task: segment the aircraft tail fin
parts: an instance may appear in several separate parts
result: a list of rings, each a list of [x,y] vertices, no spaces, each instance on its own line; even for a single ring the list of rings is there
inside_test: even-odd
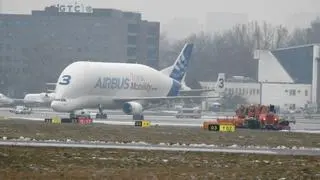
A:
[[[185,75],[190,61],[193,48],[193,44],[191,43],[186,43],[180,53],[173,65],[161,70],[161,72],[162,72],[170,77],[175,80],[179,82],[181,82]]]
[[[215,87],[215,91],[221,93],[219,92],[224,92],[225,88],[225,73],[219,73],[218,76],[217,81]]]

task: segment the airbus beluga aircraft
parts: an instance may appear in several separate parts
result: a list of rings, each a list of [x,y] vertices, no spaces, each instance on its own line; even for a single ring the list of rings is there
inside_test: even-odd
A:
[[[102,107],[106,109],[122,109],[125,114],[132,115],[134,119],[143,119],[143,108],[148,102],[173,99],[200,98],[209,98],[205,96],[178,96],[181,86],[181,82],[186,72],[190,60],[193,44],[186,43],[177,59],[171,72],[167,74],[142,64],[115,63],[97,62],[81,61],[75,62],[67,66],[61,73],[55,88],[55,98],[51,104],[52,110],[59,112],[67,112],[71,113],[77,110]]]
[[[54,96],[54,93],[41,93],[37,94],[26,94],[24,98],[25,99],[21,99],[11,98],[6,96],[2,94],[0,94],[0,106],[5,105],[9,105],[22,104],[30,106],[30,105],[43,104],[48,103],[52,101]]]

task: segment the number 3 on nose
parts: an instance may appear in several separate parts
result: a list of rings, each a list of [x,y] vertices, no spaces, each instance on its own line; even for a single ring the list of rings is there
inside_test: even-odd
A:
[[[60,81],[59,82],[60,85],[66,85],[70,84],[71,76],[69,75],[63,75]]]

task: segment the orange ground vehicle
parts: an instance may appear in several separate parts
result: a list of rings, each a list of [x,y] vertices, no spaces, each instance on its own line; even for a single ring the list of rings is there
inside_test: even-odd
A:
[[[243,120],[243,124],[239,123],[237,127],[256,129],[273,129],[275,130],[290,129],[289,122],[290,121],[280,119],[280,118],[276,112],[275,107],[274,105],[264,106],[266,105],[252,105],[248,106],[242,105],[237,109],[236,110],[236,114],[238,118]],[[242,122],[239,119],[238,122]]]

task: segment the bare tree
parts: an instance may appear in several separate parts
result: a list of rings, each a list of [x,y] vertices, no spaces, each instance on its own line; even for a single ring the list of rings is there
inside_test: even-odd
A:
[[[279,48],[286,47],[288,42],[289,34],[289,32],[287,28],[281,25],[279,25],[276,30],[277,34],[276,32],[276,37],[275,48]]]
[[[248,76],[254,79],[257,79],[257,62],[253,60],[253,53],[255,49],[262,49],[269,50],[291,46],[311,43],[320,43],[320,19],[312,21],[311,28],[303,29],[296,29],[293,33],[289,33],[288,29],[282,25],[274,26],[270,23],[264,22],[260,24],[256,21],[249,22],[248,24],[239,24],[228,30],[221,33],[216,33],[212,36],[201,32],[190,36],[185,39],[172,43],[169,48],[166,44],[162,45],[166,55],[166,59],[167,65],[171,65],[179,53],[185,42],[192,41],[195,45],[193,50],[191,64],[188,70],[186,81],[191,80],[211,81],[216,79],[219,72],[223,72],[229,75],[239,75]]]
[[[291,35],[288,43],[289,46],[293,46],[307,44],[308,42],[308,31],[305,29],[295,29]]]

